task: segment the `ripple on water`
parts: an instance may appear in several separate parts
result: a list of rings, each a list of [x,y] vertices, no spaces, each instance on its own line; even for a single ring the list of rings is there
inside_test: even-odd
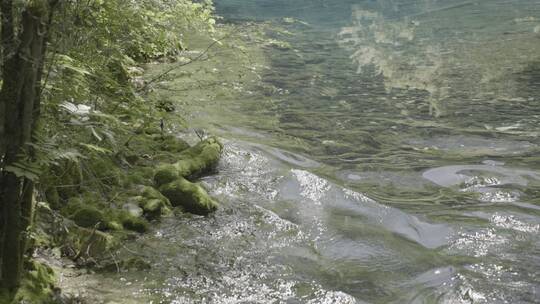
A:
[[[399,302],[406,303],[440,303],[441,297],[452,292],[455,287],[457,271],[455,267],[451,266],[447,266],[428,270],[418,275],[412,279],[404,283],[400,284],[400,288],[404,290],[405,293]]]
[[[305,168],[313,168],[320,167],[321,164],[304,156],[277,148],[270,147],[262,145],[252,144],[254,146],[284,162],[300,167]]]
[[[220,174],[214,177],[218,182],[211,185],[213,193],[220,195],[233,196],[245,196],[246,193],[250,193],[258,199],[269,200],[274,200],[277,195],[277,184],[282,176],[276,171],[277,166],[268,158],[263,156],[258,150],[250,146],[242,147],[231,142],[225,142],[225,147],[223,155],[218,168]]]
[[[161,303],[201,303],[218,304],[241,303],[359,303],[355,298],[343,292],[328,289],[315,282],[299,279],[294,270],[286,263],[277,262],[276,259],[292,248],[304,248],[312,239],[313,235],[307,235],[305,228],[283,218],[277,213],[265,208],[273,206],[281,191],[278,185],[283,181],[283,172],[290,178],[292,174],[288,167],[266,155],[265,149],[254,148],[250,145],[244,146],[229,142],[226,146],[224,156],[219,166],[220,174],[205,180],[212,195],[219,195],[224,206],[211,218],[201,218],[197,217],[172,220],[162,228],[155,238],[161,252],[168,251],[163,247],[170,247],[172,256],[161,263],[161,268],[167,278],[160,287],[147,290],[161,297]],[[310,193],[306,191],[305,196],[310,197]],[[186,270],[178,272],[178,268]]]
[[[450,304],[457,303],[476,303],[480,304],[505,303],[537,303],[537,298],[536,291],[538,287],[524,280],[521,274],[511,266],[506,266],[487,262],[489,263],[479,263],[467,265],[452,278],[453,289],[443,295],[441,303],[446,303]]]
[[[456,135],[458,136],[439,136],[432,138],[413,139],[407,141],[407,143],[422,148],[428,148],[457,153],[464,155],[514,155],[529,152],[537,147],[537,146],[530,142],[526,141],[507,140],[474,136]]]
[[[493,175],[489,178],[484,178],[483,181],[486,182],[486,186],[511,184],[515,184],[523,186],[527,186],[528,182],[527,178],[530,178],[540,180],[540,174],[534,171],[529,170],[503,167],[504,166],[484,165],[453,165],[429,169],[423,173],[423,177],[440,186],[447,187],[457,186],[470,180],[472,174],[474,178],[474,173],[491,174]]]
[[[412,172],[373,171],[365,171],[361,172],[350,170],[343,170],[336,174],[337,177],[347,183],[352,184],[366,184],[389,185],[406,188],[422,188],[430,182],[424,180],[418,175]]]
[[[435,248],[447,244],[447,238],[453,234],[453,228],[443,224],[431,224],[415,216],[406,213],[398,209],[380,204],[362,194],[334,184],[312,173],[302,170],[292,169],[290,178],[284,178],[279,192],[283,198],[297,202],[306,222],[316,223],[319,227],[318,231],[321,235],[327,231],[327,223],[323,221],[333,214],[329,212],[332,208],[345,211],[354,216],[362,216],[366,222],[382,227],[384,231],[389,231],[413,241],[427,248]]]

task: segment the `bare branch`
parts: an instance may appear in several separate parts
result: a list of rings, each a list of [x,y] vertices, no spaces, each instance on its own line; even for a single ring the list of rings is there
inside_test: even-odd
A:
[[[215,45],[228,38],[233,34],[231,33],[224,36],[219,39],[215,40],[201,53],[198,56],[194,58],[189,60],[188,62],[184,62],[173,66],[162,73],[156,77],[145,83],[146,84],[136,91],[141,92],[146,90],[149,85],[155,82],[160,80],[167,75],[175,70],[176,70],[182,67],[190,64],[199,60],[210,51],[211,48],[215,46]]]

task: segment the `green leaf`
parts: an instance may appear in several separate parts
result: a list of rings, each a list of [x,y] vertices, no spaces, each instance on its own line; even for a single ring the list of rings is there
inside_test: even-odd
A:
[[[8,166],[7,165],[4,169],[5,171],[10,172],[16,175],[17,177],[22,178],[26,178],[32,181],[37,181],[39,178],[39,171],[35,168],[31,169],[27,166],[25,166],[20,163],[15,163],[15,164]]]
[[[79,145],[91,151],[104,154],[112,154],[112,151],[108,149],[94,145],[91,144],[79,143]]]

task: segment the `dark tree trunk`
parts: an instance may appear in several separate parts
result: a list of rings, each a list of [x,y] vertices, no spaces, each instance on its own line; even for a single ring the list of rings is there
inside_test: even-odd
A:
[[[12,169],[16,164],[28,161],[28,157],[32,158],[33,153],[28,143],[32,143],[32,136],[35,131],[36,123],[39,117],[41,80],[47,35],[52,9],[57,1],[53,0],[33,1],[22,13],[20,26],[16,27],[12,22],[17,19],[13,17],[12,1],[2,0],[0,6],[2,13],[2,86],[0,90],[0,150],[0,287],[13,291],[19,286],[23,272],[23,261],[27,240],[27,233],[32,221],[34,188],[34,181],[22,174],[16,175]]]

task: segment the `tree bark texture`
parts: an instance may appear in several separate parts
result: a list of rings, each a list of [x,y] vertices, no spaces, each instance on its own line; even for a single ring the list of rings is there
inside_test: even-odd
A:
[[[0,6],[2,17],[1,41],[2,51],[1,73],[3,82],[0,91],[0,275],[0,287],[13,291],[19,286],[23,272],[23,260],[26,249],[28,230],[32,222],[34,187],[34,181],[19,174],[19,176],[9,169],[18,163],[24,163],[33,157],[32,147],[27,144],[32,142],[32,136],[35,132],[36,122],[39,118],[41,80],[48,28],[52,10],[57,1],[47,0],[30,2],[23,12],[20,18],[14,18],[13,1],[2,0]],[[14,25],[14,20],[20,20],[20,24]]]

